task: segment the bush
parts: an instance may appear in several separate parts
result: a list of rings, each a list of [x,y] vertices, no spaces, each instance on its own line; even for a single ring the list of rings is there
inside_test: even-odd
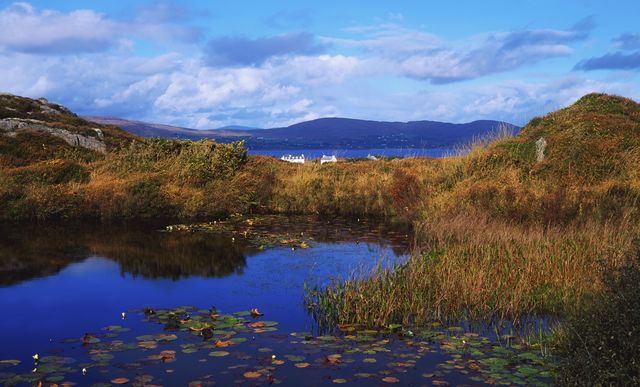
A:
[[[187,182],[196,185],[202,185],[212,180],[229,178],[246,162],[247,156],[247,152],[243,142],[239,142],[228,144],[219,144],[213,141],[206,140],[191,143],[181,150],[179,158],[180,172],[181,177]]]
[[[84,183],[88,182],[90,178],[90,174],[85,167],[75,162],[66,160],[56,159],[33,164],[25,167],[16,168],[10,172],[17,183],[25,185],[34,183],[39,184],[60,184],[72,182],[77,182]]]
[[[559,332],[558,345],[562,358],[560,369],[559,383],[566,385],[640,385],[640,255],[637,251],[628,264],[607,273],[604,277],[605,291],[586,304],[577,315],[571,317]]]
[[[131,218],[171,217],[174,212],[167,197],[162,190],[162,185],[158,178],[151,178],[139,179],[125,189],[125,196],[123,206],[124,217]]]

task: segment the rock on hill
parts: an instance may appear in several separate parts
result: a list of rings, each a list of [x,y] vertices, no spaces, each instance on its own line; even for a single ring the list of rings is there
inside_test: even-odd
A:
[[[56,154],[61,155],[66,151],[79,148],[91,152],[105,153],[109,149],[125,141],[128,141],[136,137],[115,126],[100,125],[81,118],[63,106],[52,103],[43,98],[37,100],[8,94],[0,94],[0,162],[9,165],[20,165],[27,159],[36,160],[46,158]]]

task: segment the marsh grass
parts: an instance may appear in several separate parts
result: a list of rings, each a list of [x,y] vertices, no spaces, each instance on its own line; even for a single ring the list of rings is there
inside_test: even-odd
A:
[[[551,226],[547,227],[535,226],[523,227],[519,225],[467,218],[457,218],[445,223],[430,224],[423,232],[423,241],[429,241],[405,263],[391,269],[378,269],[370,273],[311,292],[306,302],[313,307],[315,315],[324,318],[326,323],[361,323],[373,326],[386,326],[392,323],[417,324],[434,320],[502,318],[516,320],[524,315],[538,314],[553,315],[565,314],[573,308],[578,300],[602,289],[601,278],[603,270],[620,266],[631,242],[632,236],[638,229],[629,224],[608,225],[592,224],[568,227]]]

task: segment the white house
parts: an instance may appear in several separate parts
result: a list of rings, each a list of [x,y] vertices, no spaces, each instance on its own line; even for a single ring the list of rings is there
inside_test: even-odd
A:
[[[305,162],[305,158],[303,153],[301,156],[294,156],[290,155],[286,156],[283,155],[281,158],[282,161],[287,161],[285,162],[304,164]]]
[[[329,156],[323,155],[320,160],[320,163],[321,165],[325,163],[336,163],[337,161],[337,159],[335,155],[333,155]]]

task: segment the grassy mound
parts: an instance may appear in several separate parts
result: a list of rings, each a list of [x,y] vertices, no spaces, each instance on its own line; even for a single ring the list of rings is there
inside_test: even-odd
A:
[[[640,182],[640,105],[628,99],[600,94],[590,94],[568,107],[533,120],[516,136],[508,136],[473,147],[467,156],[436,160],[427,168],[398,168],[394,174],[402,188],[391,199],[398,211],[403,206],[414,218],[419,240],[419,251],[405,264],[393,270],[382,270],[314,291],[309,300],[317,315],[338,323],[359,322],[374,325],[448,318],[502,316],[516,319],[523,314],[548,313],[565,315],[573,310],[579,301],[603,290],[602,273],[620,266],[632,240],[640,230],[639,214]],[[547,143],[542,161],[537,158],[536,143],[542,137]]]

